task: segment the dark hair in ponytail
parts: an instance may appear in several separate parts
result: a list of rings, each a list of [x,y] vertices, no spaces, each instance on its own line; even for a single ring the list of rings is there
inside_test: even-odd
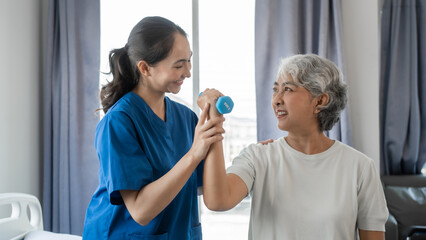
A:
[[[161,17],[147,17],[142,19],[139,23],[135,25],[130,34],[126,45],[122,48],[112,50],[109,55],[110,72],[113,76],[113,79],[101,88],[100,95],[102,108],[105,113],[124,95],[134,89],[139,82],[140,78],[140,73],[136,63],[142,60],[146,61],[150,65],[154,65],[167,57],[172,49],[174,42],[174,34],[177,33],[187,36],[186,32],[180,27],[171,21]]]

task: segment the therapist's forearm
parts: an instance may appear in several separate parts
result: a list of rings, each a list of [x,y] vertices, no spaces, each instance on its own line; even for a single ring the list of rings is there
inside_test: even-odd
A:
[[[166,174],[157,180],[147,185],[131,197],[135,198],[126,202],[126,206],[128,208],[130,213],[135,221],[142,225],[146,225],[170,204],[170,202],[174,199],[190,177],[195,169],[198,165],[199,161],[192,159],[191,155],[187,153],[182,159],[178,161],[174,167]],[[125,194],[131,190],[120,191]],[[129,202],[131,206],[127,206]]]

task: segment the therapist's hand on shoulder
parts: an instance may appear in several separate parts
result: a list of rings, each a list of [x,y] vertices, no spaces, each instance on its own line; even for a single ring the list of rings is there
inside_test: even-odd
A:
[[[260,143],[263,145],[268,145],[266,144],[271,143],[275,141],[273,139],[269,139],[267,140],[257,142]]]
[[[205,103],[203,110],[201,114],[197,125],[195,129],[194,139],[193,144],[189,152],[191,153],[195,160],[199,162],[205,158],[210,147],[214,143],[223,140],[223,136],[222,135],[225,131],[222,125],[223,125],[224,117],[220,116],[209,119],[207,117],[210,107],[211,107],[209,103]]]

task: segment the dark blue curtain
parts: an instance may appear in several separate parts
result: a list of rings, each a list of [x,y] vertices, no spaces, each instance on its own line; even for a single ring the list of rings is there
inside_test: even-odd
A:
[[[46,58],[44,71],[43,90],[43,143],[44,147],[43,154],[44,167],[43,178],[43,204],[44,228],[49,231],[82,235],[85,213],[88,204],[97,184],[98,161],[94,148],[94,130],[100,118],[94,112],[99,106],[98,94],[99,90],[100,38],[100,0],[52,0],[49,2],[48,17]]]
[[[380,82],[381,86],[380,103],[381,172],[386,175],[409,174],[419,174],[426,161],[426,67],[425,59],[426,55],[426,0],[385,0],[381,14],[381,57]]]
[[[257,114],[257,132],[258,140],[275,139],[287,134],[277,128],[276,120],[271,106],[272,88],[281,58],[296,54],[314,53],[331,60],[344,72],[343,65],[342,40],[342,13],[341,0],[257,0],[255,12],[255,71]],[[348,106],[342,113],[340,121],[327,134],[330,138],[339,140],[352,146],[352,136]]]

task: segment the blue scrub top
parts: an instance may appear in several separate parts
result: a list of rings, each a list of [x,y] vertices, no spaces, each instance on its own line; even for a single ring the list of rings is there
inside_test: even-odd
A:
[[[197,187],[202,185],[202,176],[203,164],[199,165],[182,189],[175,198],[161,213],[145,226],[140,225],[134,221],[124,205],[119,190],[139,190],[167,173],[191,148],[198,118],[190,109],[165,97],[166,109],[166,121],[161,120],[144,101],[136,93],[130,92],[125,95],[110,109],[97,126],[95,145],[100,162],[99,177],[99,185],[92,198],[87,210],[83,235],[83,239],[148,239],[153,240],[174,239],[183,240],[187,239],[196,240],[201,239],[201,227],[198,214]]]

